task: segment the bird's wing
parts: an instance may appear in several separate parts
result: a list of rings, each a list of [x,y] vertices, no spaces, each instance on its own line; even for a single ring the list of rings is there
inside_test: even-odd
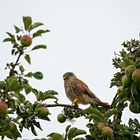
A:
[[[90,103],[92,104],[93,102],[94,105],[97,104],[106,108],[110,108],[110,105],[107,103],[101,101],[88,87],[84,82],[79,79],[75,79],[77,80],[75,81],[78,89],[79,88],[80,88],[82,92],[83,92],[94,100],[91,101],[94,101]]]
[[[100,101],[97,96],[93,93],[85,83],[79,79],[76,80],[77,86],[79,86],[79,89],[80,87],[82,91],[90,97],[99,101]]]

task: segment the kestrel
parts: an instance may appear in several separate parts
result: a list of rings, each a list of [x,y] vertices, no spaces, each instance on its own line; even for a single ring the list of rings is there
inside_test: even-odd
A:
[[[64,85],[66,96],[72,101],[72,105],[85,104],[91,104],[93,106],[101,106],[105,108],[109,108],[111,106],[107,103],[103,102],[97,98],[97,97],[88,87],[84,82],[77,78],[75,74],[71,72],[66,72],[63,76],[64,81]]]

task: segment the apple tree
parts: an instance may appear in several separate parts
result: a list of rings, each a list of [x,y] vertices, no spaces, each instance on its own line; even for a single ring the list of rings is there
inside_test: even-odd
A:
[[[46,45],[41,43],[36,45],[35,46],[33,42],[35,38],[38,38],[48,33],[50,31],[47,29],[42,29],[43,23],[39,22],[33,22],[31,17],[25,16],[23,19],[23,27],[14,26],[15,32],[14,34],[7,31],[7,37],[2,41],[10,43],[11,49],[11,55],[15,58],[15,62],[8,62],[6,65],[6,70],[8,71],[8,75],[4,79],[0,79],[0,133],[1,139],[7,138],[16,140],[22,136],[23,129],[27,129],[37,136],[36,127],[42,130],[41,125],[38,119],[42,119],[47,121],[51,121],[50,117],[51,115],[49,108],[52,107],[62,107],[64,113],[59,113],[57,117],[58,122],[65,123],[69,119],[76,119],[82,117],[90,121],[86,125],[89,131],[83,130],[78,127],[73,127],[70,125],[66,126],[65,130],[65,134],[61,134],[57,132],[53,132],[43,139],[52,140],[121,140],[119,139],[128,140],[138,140],[140,132],[140,124],[138,119],[134,119],[130,118],[127,124],[122,124],[122,115],[124,115],[124,109],[129,107],[129,111],[135,114],[140,113],[140,41],[134,39],[129,41],[125,41],[122,45],[123,49],[119,53],[115,53],[115,57],[113,60],[113,65],[117,70],[117,71],[111,81],[111,87],[117,87],[116,95],[112,101],[110,109],[106,109],[99,107],[90,106],[87,108],[83,109],[71,105],[58,103],[57,92],[54,90],[50,90],[42,91],[37,89],[30,84],[29,78],[34,78],[40,81],[43,77],[43,73],[39,71],[31,72],[33,71],[27,72],[25,67],[20,60],[23,59],[29,64],[31,65],[32,59],[31,61],[30,51],[36,51],[39,49],[46,49]],[[36,99],[32,102],[27,99],[27,95],[31,93],[35,95]],[[47,104],[43,102],[49,99],[53,99],[53,104]]]

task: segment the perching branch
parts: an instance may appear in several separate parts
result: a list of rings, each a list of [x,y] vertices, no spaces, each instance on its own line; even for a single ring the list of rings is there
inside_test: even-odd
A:
[[[43,104],[44,107],[65,107],[69,108],[83,110],[77,106],[70,105],[66,104],[57,103],[55,104]]]

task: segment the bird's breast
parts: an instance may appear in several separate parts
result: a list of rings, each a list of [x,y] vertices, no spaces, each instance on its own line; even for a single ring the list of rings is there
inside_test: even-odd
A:
[[[65,82],[64,84],[66,96],[72,101],[75,99],[75,89],[73,87],[72,83],[69,83]]]
[[[69,83],[65,82],[64,84],[66,96],[73,102],[75,100],[77,100],[77,103],[82,104],[88,104],[87,99],[88,97],[87,96],[83,96],[84,94],[83,90],[73,82],[67,82]]]

